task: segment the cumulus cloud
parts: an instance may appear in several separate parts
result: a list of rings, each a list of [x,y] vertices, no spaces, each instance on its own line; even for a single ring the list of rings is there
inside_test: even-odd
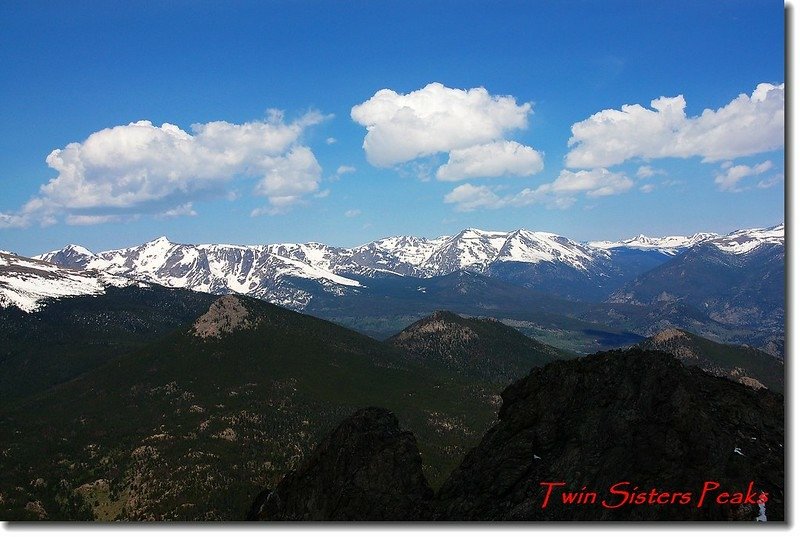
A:
[[[268,199],[270,206],[283,208],[318,189],[321,169],[310,149],[299,143],[305,129],[324,120],[324,116],[317,112],[307,113],[294,122],[286,122],[281,112],[271,110],[267,120],[236,124],[220,121],[192,125],[189,132],[167,122],[158,127],[149,121],[140,121],[95,132],[82,142],[70,143],[65,148],[52,151],[46,159],[47,164],[57,172],[57,176],[41,187],[40,192],[19,210],[15,220],[20,221],[65,215],[67,223],[81,224],[108,221],[121,215],[148,214],[171,216],[193,213],[190,202],[204,196],[224,194],[225,186],[237,178],[258,179],[255,193]]]
[[[634,184],[626,175],[601,168],[575,172],[563,169],[554,182],[542,184],[535,188],[527,188],[515,194],[500,196],[495,190],[485,186],[475,186],[468,183],[457,187],[444,197],[445,203],[454,204],[457,211],[466,212],[478,209],[497,209],[507,207],[517,207],[540,204],[563,209],[572,205],[581,194],[591,198],[620,194],[631,189]]]
[[[757,86],[751,95],[742,94],[718,110],[705,109],[699,116],[686,117],[686,102],[683,96],[659,98],[651,101],[649,109],[637,104],[622,106],[620,110],[610,109],[601,111],[572,126],[572,136],[568,143],[570,150],[566,157],[566,165],[571,168],[588,168],[613,166],[634,158],[648,159],[670,157],[684,158],[700,156],[706,163],[751,155],[784,147],[784,84],[777,85],[762,83]]]
[[[541,171],[544,166],[541,154],[533,149],[513,141],[500,141],[468,147],[463,149],[455,149],[450,152],[448,162],[437,170],[436,175],[437,179],[444,181],[454,181],[484,177],[515,176],[529,176]]]
[[[295,146],[285,155],[274,157],[264,157],[261,163],[263,176],[257,184],[254,190],[256,194],[269,198],[270,202],[275,205],[285,205],[287,198],[299,198],[303,195],[317,191],[322,170],[311,150],[303,146]]]
[[[362,212],[361,210],[357,209],[352,209],[348,210],[344,213],[345,217],[349,218],[353,218],[359,216]]]
[[[725,164],[720,168],[723,170],[716,174],[715,182],[720,190],[726,191],[737,192],[743,189],[738,185],[744,178],[754,176],[760,175],[771,169],[774,163],[768,160],[754,166]]]
[[[403,95],[389,89],[380,90],[368,100],[351,108],[352,120],[368,129],[363,144],[367,159],[373,166],[390,167],[440,153],[449,153],[450,161],[439,169],[436,177],[442,180],[457,180],[478,177],[494,177],[502,175],[529,175],[541,169],[541,155],[531,148],[503,140],[510,132],[527,127],[528,117],[532,111],[531,103],[517,104],[515,97],[491,95],[485,88],[479,87],[466,90],[449,88],[439,83],[431,83],[421,89]],[[501,156],[504,162],[494,165],[487,160],[493,156]]]

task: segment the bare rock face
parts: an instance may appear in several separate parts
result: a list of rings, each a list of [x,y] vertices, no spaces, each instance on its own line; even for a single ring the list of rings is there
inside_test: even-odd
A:
[[[210,338],[218,338],[225,334],[228,334],[240,329],[246,329],[252,327],[253,323],[249,317],[249,312],[240,299],[236,296],[228,295],[220,298],[211,305],[208,311],[197,319],[193,325],[192,332],[195,336],[203,339]]]
[[[420,454],[413,434],[400,429],[397,418],[389,411],[377,408],[367,408],[358,411],[343,422],[323,440],[297,470],[286,475],[274,490],[265,490],[256,499],[248,516],[251,520],[285,521],[290,520],[323,521],[345,520],[356,521],[389,521],[420,520],[429,518],[429,505],[433,494],[423,474]]]

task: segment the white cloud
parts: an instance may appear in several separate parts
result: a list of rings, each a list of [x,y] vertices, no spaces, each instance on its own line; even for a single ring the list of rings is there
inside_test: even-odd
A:
[[[264,157],[262,163],[264,176],[257,184],[254,191],[257,195],[261,195],[267,197],[273,205],[286,205],[286,198],[291,197],[298,198],[303,195],[317,191],[322,170],[311,150],[303,146],[295,146],[286,155],[275,157]]]
[[[568,144],[571,149],[566,157],[566,165],[571,168],[591,168],[612,166],[634,158],[648,159],[670,157],[685,158],[698,156],[709,162],[731,159],[783,148],[784,130],[784,85],[761,83],[750,95],[742,94],[726,105],[716,110],[705,109],[699,116],[687,117],[685,111],[686,103],[683,96],[659,98],[651,101],[651,110],[638,104],[623,105],[620,110],[606,109],[572,126],[572,135]]]
[[[197,216],[197,212],[194,210],[192,201],[178,206],[174,207],[163,212],[159,216],[166,218],[174,218],[184,216]]]
[[[327,145],[331,145],[336,143],[337,141],[337,139],[333,137],[327,137],[325,141]]]
[[[65,218],[65,222],[69,225],[77,226],[88,225],[96,225],[106,223],[118,222],[122,220],[122,217],[118,215],[67,215]]]
[[[16,227],[24,227],[30,224],[29,223],[28,219],[23,216],[14,214],[13,214],[0,213],[0,229],[6,229]]]
[[[327,181],[337,181],[341,179],[343,175],[351,174],[356,172],[356,168],[352,166],[346,165],[340,165],[333,174],[327,177]]]
[[[539,188],[547,187],[549,191],[556,193],[566,193],[585,192],[588,197],[598,197],[622,193],[630,189],[634,183],[622,173],[611,172],[603,167],[590,170],[582,170],[575,172],[568,170],[562,170],[557,179],[549,185],[543,185]]]
[[[665,175],[668,173],[662,169],[657,169],[652,167],[648,165],[644,165],[639,167],[636,173],[636,178],[648,178],[652,177],[656,175]]]
[[[488,186],[475,186],[467,183],[456,187],[444,197],[444,202],[450,204],[455,204],[458,211],[466,212],[481,208],[501,208],[509,203],[497,195]]]
[[[287,195],[285,196],[274,196],[270,198],[270,205],[263,207],[257,208],[251,211],[250,216],[255,217],[266,215],[274,216],[287,213],[291,208],[291,207],[304,201],[300,196],[292,195]]]
[[[341,176],[347,174],[353,173],[356,171],[356,167],[346,165],[342,165],[337,168],[336,172],[336,176]]]
[[[640,185],[639,190],[642,192],[647,194],[653,192],[656,188],[657,187],[653,184],[645,184],[641,186]]]
[[[784,173],[778,173],[769,178],[759,181],[756,186],[762,189],[770,188],[774,186],[783,182],[784,180]]]
[[[0,212],[0,229],[26,227],[30,225],[30,216],[23,214],[8,214]]]
[[[715,182],[720,190],[735,192],[743,190],[739,185],[740,181],[747,177],[760,175],[769,170],[773,167],[773,163],[768,160],[754,166],[740,165],[733,165],[721,168],[725,171],[717,173],[715,177]]]
[[[357,209],[352,209],[348,210],[344,213],[345,217],[349,218],[353,218],[359,216],[362,212],[361,210]]]
[[[500,140],[511,131],[527,127],[527,119],[532,110],[530,102],[518,105],[514,97],[490,95],[488,91],[481,87],[466,90],[449,88],[439,83],[431,83],[421,89],[403,95],[389,89],[382,89],[365,102],[353,107],[351,111],[352,120],[368,129],[363,144],[368,162],[378,167],[389,167],[441,152],[448,152]]]
[[[532,148],[525,146],[514,141],[497,141],[461,149],[455,149],[450,152],[448,162],[437,170],[436,175],[437,179],[444,181],[456,181],[467,179],[486,177],[515,176],[529,176],[541,171],[544,166],[541,154]]]
[[[620,194],[631,189],[634,184],[626,175],[601,169],[575,171],[562,170],[554,182],[543,184],[535,188],[526,188],[517,193],[503,196],[498,195],[495,190],[485,186],[475,186],[468,183],[457,187],[444,197],[445,203],[454,204],[457,211],[465,212],[480,209],[497,209],[507,207],[517,207],[540,204],[561,209],[569,208],[576,200],[576,196],[582,194],[591,198]]]
[[[300,144],[300,138],[307,127],[327,119],[317,112],[311,112],[288,124],[279,111],[270,111],[268,120],[237,124],[220,121],[192,125],[189,133],[168,122],[158,127],[146,120],[96,131],[81,143],[71,143],[50,153],[45,162],[59,174],[40,188],[40,192],[20,209],[16,217],[24,219],[70,215],[68,223],[102,222],[104,216],[142,214],[178,215],[178,209],[201,197],[224,194],[226,186],[239,177],[259,179],[254,193],[267,197],[271,206],[286,208],[288,199],[296,201],[318,189],[321,169],[310,149]]]

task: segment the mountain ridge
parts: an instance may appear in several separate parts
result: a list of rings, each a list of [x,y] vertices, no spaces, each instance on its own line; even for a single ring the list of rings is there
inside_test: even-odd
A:
[[[697,335],[685,330],[674,328],[667,328],[637,344],[636,347],[646,350],[657,350],[671,354],[688,366],[696,366],[712,374],[735,381],[755,389],[768,388],[777,393],[784,393],[784,361],[776,357],[749,346],[723,344]]]
[[[641,236],[617,243],[607,241],[582,243],[552,233],[520,229],[509,232],[484,231],[469,227],[455,235],[431,239],[409,236],[387,237],[352,248],[340,248],[316,242],[256,245],[202,244],[178,244],[162,236],[137,246],[94,253],[76,244],[34,257],[72,269],[92,269],[172,287],[183,287],[216,294],[240,293],[268,300],[295,309],[303,309],[311,299],[310,295],[288,282],[292,277],[319,282],[329,294],[344,295],[355,292],[364,285],[362,279],[390,275],[423,277],[441,276],[460,270],[471,270],[539,290],[550,288],[549,281],[570,282],[554,289],[558,295],[579,300],[583,294],[593,300],[600,300],[617,285],[665,262],[679,252],[706,243],[733,254],[748,253],[762,243],[783,243],[783,223],[773,227],[738,230],[726,236],[702,233],[687,237],[674,236],[654,239]],[[650,252],[651,258],[629,261],[626,252]],[[579,289],[571,294],[570,287]]]

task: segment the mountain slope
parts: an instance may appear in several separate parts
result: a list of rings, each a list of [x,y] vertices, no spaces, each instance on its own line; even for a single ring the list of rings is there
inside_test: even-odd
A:
[[[783,330],[785,306],[785,255],[783,239],[783,225],[763,230],[750,230],[703,242],[676,256],[662,265],[643,274],[611,295],[608,301],[612,303],[627,303],[654,306],[675,303],[683,303],[701,310],[714,320],[723,323],[779,332]]]
[[[484,275],[467,271],[459,271],[447,275],[428,278],[403,277],[389,275],[369,280],[369,289],[360,289],[343,298],[310,291],[314,298],[305,309],[307,313],[331,320],[381,339],[389,337],[420,318],[439,310],[446,310],[469,316],[493,317],[515,327],[526,335],[573,353],[589,352],[639,342],[643,337],[623,328],[611,325],[608,317],[597,315],[590,321],[578,319],[572,316],[583,307],[577,303],[525,288]]]
[[[362,406],[382,406],[395,411],[404,427],[417,431],[424,469],[431,482],[438,483],[491,423],[498,386],[469,379],[450,371],[412,364],[389,346],[328,322],[245,297],[221,297],[191,325],[128,355],[117,357],[75,379],[0,410],[0,435],[5,439],[0,489],[5,493],[0,516],[14,520],[38,516],[25,507],[38,501],[49,519],[101,518],[202,520],[242,519],[252,496],[265,487],[273,487],[333,425]]]
[[[639,343],[637,347],[648,350],[658,350],[672,354],[688,366],[693,365],[717,376],[721,376],[755,388],[766,387],[775,392],[784,393],[784,360],[750,347],[718,343],[683,330],[667,329]]]
[[[143,286],[109,287],[104,294],[73,297],[54,301],[29,314],[16,308],[0,308],[0,408],[6,407],[21,398],[28,397],[85,373],[107,362],[162,338],[168,333],[192,321],[206,309],[216,297],[181,289],[169,289],[155,285]]]
[[[386,341],[417,363],[440,366],[469,376],[497,382],[509,382],[524,375],[534,366],[540,366],[554,360],[568,358],[569,354],[525,336],[516,330],[493,319],[477,318],[465,318],[446,311],[438,311],[430,316],[418,321]]]

